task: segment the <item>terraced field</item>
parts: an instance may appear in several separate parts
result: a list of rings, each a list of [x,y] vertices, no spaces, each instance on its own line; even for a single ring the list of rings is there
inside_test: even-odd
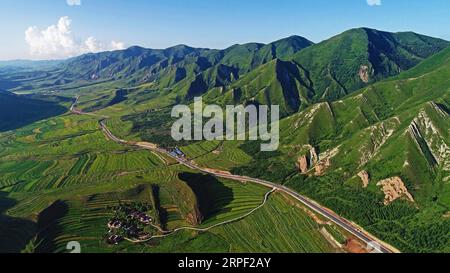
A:
[[[331,246],[326,243],[319,231],[320,227],[303,211],[299,208],[286,201],[286,198],[275,192],[271,197],[265,206],[253,214],[242,221],[221,227],[213,232],[224,238],[230,244],[230,252],[245,253],[262,253],[266,252],[289,253],[310,253],[333,252]]]
[[[321,245],[317,226],[306,220],[308,216],[299,209],[286,214],[272,215],[285,209],[278,196],[258,212],[264,216],[256,221],[252,216],[203,233],[182,231],[163,239],[153,240],[145,244],[122,243],[118,246],[110,246],[105,243],[106,222],[111,215],[107,208],[125,200],[155,200],[155,192],[147,190],[147,197],[136,191],[138,187],[158,188],[158,206],[154,208],[154,217],[167,229],[191,226],[207,227],[239,218],[260,206],[269,189],[251,184],[244,184],[221,179],[205,186],[211,194],[206,195],[210,200],[209,214],[198,218],[202,223],[197,223],[193,216],[198,208],[201,197],[195,195],[195,190],[179,176],[189,171],[163,155],[116,144],[108,140],[99,129],[98,120],[90,116],[63,115],[48,120],[44,120],[10,133],[0,134],[0,188],[2,192],[0,199],[1,222],[0,237],[5,244],[1,250],[15,252],[65,252],[67,242],[75,240],[82,244],[83,252],[225,252],[233,251],[246,252],[255,249],[262,252],[271,250],[277,252],[300,251],[317,252],[330,250],[326,243]],[[228,170],[247,162],[251,158],[239,148],[240,143],[202,142],[181,148],[185,153],[202,165]],[[302,238],[288,243],[288,239],[270,243],[265,249],[260,241],[270,241],[274,238],[295,235],[286,230],[290,225],[281,225],[276,222],[289,222],[291,217],[303,219],[294,229],[298,229]],[[122,128],[122,123],[114,119],[109,123],[119,131],[123,129],[123,134],[128,134],[128,128]],[[253,232],[252,226],[278,226],[272,230]],[[19,236],[8,236],[13,230]]]
[[[202,226],[206,227],[242,216],[260,205],[264,199],[264,195],[270,190],[253,184],[243,184],[222,180],[221,179],[222,185],[218,184],[213,187],[211,190],[218,198],[214,198],[213,207],[209,209],[214,212],[212,217],[211,217],[204,222]]]
[[[123,139],[134,140],[139,140],[139,138],[132,135],[131,131],[133,126],[131,122],[125,122],[120,118],[111,118],[106,120],[106,125],[111,131],[114,135],[118,137]]]
[[[230,171],[234,168],[244,165],[252,161],[252,157],[239,148],[240,142],[228,141],[222,144],[217,150],[213,152],[200,157],[194,161],[202,166],[210,168]]]
[[[179,148],[187,155],[187,157],[194,160],[199,166],[224,170],[230,170],[236,167],[244,165],[252,160],[252,157],[244,152],[239,147],[242,143],[238,141],[203,141]]]
[[[211,153],[217,149],[218,149],[221,144],[221,142],[217,141],[211,141],[209,142],[200,142],[192,144],[192,145],[181,147],[181,149],[185,155],[192,159],[196,159],[197,158],[205,155]]]
[[[124,174],[130,172],[141,171],[159,167],[163,166],[164,162],[158,157],[152,153],[148,151],[122,151],[124,152],[105,154],[98,154],[96,158],[90,167],[87,175],[101,172],[104,173],[108,173]]]
[[[69,191],[56,190],[50,193],[34,195],[12,194],[20,200],[20,206],[16,206],[9,210],[9,214],[18,217],[22,215],[38,215],[35,224],[30,223],[30,229],[22,231],[32,233],[33,229],[39,232],[27,245],[27,251],[42,252],[65,252],[67,242],[75,240],[80,242],[85,252],[161,252],[174,251],[183,252],[187,251],[196,252],[225,252],[229,251],[248,252],[254,250],[261,251],[267,251],[271,248],[277,252],[287,252],[292,250],[314,252],[330,250],[331,248],[325,244],[320,244],[321,239],[318,232],[318,228],[301,209],[291,207],[279,196],[274,196],[266,207],[245,219],[204,233],[190,232],[183,231],[167,238],[154,240],[145,244],[136,244],[124,243],[118,246],[109,246],[104,242],[103,237],[106,231],[106,223],[112,214],[107,208],[116,205],[120,201],[140,201],[152,202],[152,196],[148,186],[138,186],[122,181],[123,185],[129,189],[122,192],[107,192],[114,187],[114,183],[96,187],[91,187],[82,191],[75,188]],[[222,181],[224,189],[231,189],[233,199],[229,200],[228,192],[217,192],[216,208],[217,214],[201,225],[208,226],[241,216],[261,204],[263,196],[268,190],[251,184],[242,184],[230,181]],[[168,209],[172,208],[167,220],[170,228],[186,226],[186,222],[182,218],[180,208],[175,205],[169,206],[173,201],[172,197],[166,192],[160,196],[162,204]],[[282,224],[276,222],[299,218],[303,220],[294,225],[290,223]],[[301,238],[291,241],[287,239],[301,231]],[[4,234],[16,226],[6,225],[1,230]],[[274,240],[267,248],[260,242]],[[56,217],[46,221],[46,213]],[[273,239],[282,237],[286,233],[284,241]],[[92,192],[106,192],[92,194]],[[161,182],[165,186],[167,182]],[[212,244],[207,242],[213,240]]]
[[[10,191],[36,191],[69,186],[87,183],[92,184],[104,182],[117,176],[121,176],[131,173],[144,172],[165,166],[164,158],[148,151],[130,150],[108,141],[100,130],[95,119],[76,116],[62,116],[51,120],[41,122],[19,130],[12,135],[3,134],[1,139],[2,155],[0,162],[0,188]]]
[[[93,252],[105,252],[110,251],[112,247],[108,246],[103,239],[107,231],[106,224],[112,215],[111,207],[117,206],[121,202],[141,202],[152,203],[150,187],[138,187],[127,191],[101,194],[96,194],[80,198],[63,201],[57,201],[39,215],[38,226],[44,227],[38,231],[36,242],[36,252],[65,252],[67,243],[71,241],[78,241],[86,251]],[[50,214],[59,216],[56,220],[52,216],[49,221],[44,214]]]

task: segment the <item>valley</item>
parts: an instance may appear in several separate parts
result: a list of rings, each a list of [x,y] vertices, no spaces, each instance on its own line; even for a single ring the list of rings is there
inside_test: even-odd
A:
[[[161,50],[132,47],[125,50],[85,55],[39,69],[0,69],[0,102],[18,111],[2,107],[0,111],[0,226],[1,252],[64,252],[68,241],[80,241],[87,252],[350,252],[348,245],[354,240],[364,245],[377,240],[382,246],[382,252],[448,252],[450,153],[449,144],[450,44],[446,41],[412,33],[392,33],[363,28],[350,30],[317,44],[296,35],[268,44],[249,43],[221,50],[192,48],[183,45]],[[201,95],[205,102],[224,106],[229,104],[280,105],[280,149],[274,152],[259,152],[260,141],[174,141],[170,136],[171,124],[170,109],[179,103],[192,106],[193,98]],[[168,236],[156,231],[152,239],[108,245],[103,238],[112,207],[122,202],[142,202],[152,204],[151,215]],[[185,157],[170,154],[177,146]],[[18,236],[9,236],[13,230]]]

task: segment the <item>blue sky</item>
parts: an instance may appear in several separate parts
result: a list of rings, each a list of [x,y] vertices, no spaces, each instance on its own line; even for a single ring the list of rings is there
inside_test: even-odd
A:
[[[420,33],[450,40],[450,1],[446,0],[38,0],[2,0],[2,7],[0,11],[0,60],[24,58],[31,59],[42,59],[63,58],[91,51],[110,50],[136,45],[154,48],[163,48],[182,43],[197,47],[224,48],[236,43],[255,42],[268,42],[294,34],[304,36],[315,43],[351,28],[365,26],[390,31],[403,31],[410,30]],[[71,1],[73,5],[69,5],[66,1]]]

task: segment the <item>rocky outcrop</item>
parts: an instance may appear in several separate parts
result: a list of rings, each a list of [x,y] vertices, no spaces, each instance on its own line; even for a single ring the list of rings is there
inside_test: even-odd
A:
[[[363,170],[362,171],[358,173],[358,178],[359,176],[363,184],[363,188],[367,188],[370,182],[370,177],[367,171]]]
[[[310,149],[309,154],[299,157],[296,164],[299,171],[303,174],[307,173],[307,172],[319,162],[319,156],[317,153],[315,148],[311,146],[307,146],[311,148]]]
[[[315,176],[320,176],[324,175],[325,171],[331,166],[330,158],[328,158],[318,163],[315,167]]]
[[[400,198],[406,198],[409,202],[414,202],[414,198],[413,197],[408,191],[404,183],[400,177],[393,177],[381,181],[377,183],[377,186],[381,186],[385,196],[384,204],[387,205]]]
[[[320,176],[324,175],[326,170],[331,166],[331,159],[339,152],[339,147],[327,151],[319,155],[314,147],[308,145],[309,153],[298,158],[296,165],[300,173],[305,174],[309,172],[314,169],[314,176]]]
[[[303,174],[307,173],[308,169],[308,159],[306,155],[299,158],[297,162],[297,166],[300,172]]]
[[[364,83],[368,83],[370,79],[370,71],[368,66],[364,65],[363,64],[360,68],[359,72],[359,76],[362,82],[363,81]]]
[[[359,151],[361,156],[360,161],[360,167],[364,166],[368,162],[378,154],[381,149],[393,135],[394,133],[400,125],[399,117],[393,117],[393,118],[372,126],[364,130],[364,133],[370,134],[370,138],[363,140],[360,147]]]
[[[310,162],[310,166],[316,165],[318,163],[319,159],[319,157],[317,153],[315,148],[313,146],[310,150],[310,154],[309,156]]]

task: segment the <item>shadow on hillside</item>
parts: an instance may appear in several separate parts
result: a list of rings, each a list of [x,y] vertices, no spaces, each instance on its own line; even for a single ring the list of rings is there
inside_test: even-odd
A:
[[[0,89],[8,90],[11,89],[15,88],[20,86],[20,83],[18,82],[13,81],[4,79],[0,79]]]
[[[439,103],[436,104],[444,111],[448,114],[450,115],[450,111],[449,107],[446,106],[446,105]]]
[[[17,218],[8,216],[6,214],[8,210],[13,207],[17,204],[16,200],[9,198],[7,193],[3,192],[0,192],[0,253],[20,253],[34,237],[37,229],[37,225],[33,222],[26,219]]]
[[[231,209],[226,209],[226,206],[230,204],[234,199],[234,194],[231,188],[227,187],[213,176],[209,175],[190,173],[180,173],[178,178],[187,183],[194,193],[197,199],[197,205],[201,215],[202,220],[206,220],[220,213],[228,212]]]
[[[35,251],[37,253],[51,253],[56,252],[57,248],[55,242],[58,236],[62,235],[62,226],[58,224],[59,220],[65,216],[68,212],[69,207],[65,201],[58,200],[51,205],[40,213],[37,226],[38,230],[37,241],[39,244]]]
[[[55,102],[45,101],[23,96],[13,95],[7,92],[0,90],[0,132],[3,132],[17,129],[39,121],[63,114],[69,109]]]
[[[155,210],[157,211],[160,225],[162,229],[167,230],[168,216],[168,211],[164,208],[161,205],[161,196],[160,198],[161,189],[159,185],[152,185],[152,192],[154,203]]]
[[[126,100],[127,100],[128,91],[123,89],[116,90],[114,98],[108,103],[106,107],[109,107],[120,103]]]

